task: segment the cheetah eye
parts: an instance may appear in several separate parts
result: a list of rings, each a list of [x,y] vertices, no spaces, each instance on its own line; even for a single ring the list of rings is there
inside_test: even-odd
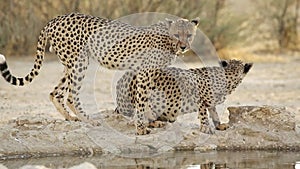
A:
[[[173,35],[177,38],[179,38],[179,34],[175,34]]]

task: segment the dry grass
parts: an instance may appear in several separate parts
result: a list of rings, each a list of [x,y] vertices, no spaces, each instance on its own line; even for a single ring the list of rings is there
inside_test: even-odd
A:
[[[283,57],[282,55],[266,53],[264,54],[257,54],[248,50],[242,48],[236,49],[232,49],[224,48],[226,49],[219,50],[218,53],[220,59],[236,59],[241,60],[247,62],[288,62],[290,58],[286,57]]]
[[[146,0],[142,1],[130,0],[112,0],[108,1],[102,0],[42,0],[44,1],[36,0],[27,1],[29,0],[6,0],[0,2],[0,51],[6,55],[34,55],[36,48],[37,38],[43,26],[51,19],[57,16],[72,12],[78,12],[106,18],[114,19],[136,13],[149,12],[154,12],[165,13],[189,19],[197,17],[201,18],[200,28],[210,39],[220,46],[227,46],[236,39],[237,31],[236,26],[241,24],[242,20],[234,20],[238,18],[232,15],[225,5],[217,11],[215,11],[215,6],[219,0],[191,0],[187,1],[179,0]]]
[[[200,29],[206,34],[220,54],[222,58],[228,58],[232,57],[245,58],[257,61],[282,61],[282,58],[271,55],[264,55],[252,54],[243,50],[227,49],[230,47],[235,47],[239,44],[247,43],[248,39],[252,39],[252,45],[259,41],[258,37],[262,38],[268,32],[259,32],[255,34],[252,30],[258,29],[258,26],[254,23],[253,16],[245,16],[238,13],[234,12],[230,3],[235,2],[228,0],[191,0],[187,1],[179,0],[146,0],[142,1],[130,0],[112,0],[108,1],[102,0],[37,0],[2,0],[0,4],[0,52],[8,56],[14,55],[18,56],[33,55],[36,49],[37,38],[41,29],[48,21],[56,16],[72,12],[79,12],[96,16],[113,19],[136,13],[149,12],[154,12],[165,13],[189,19],[197,17],[200,17]],[[300,50],[300,42],[295,46],[295,50]],[[239,6],[236,8],[247,8]],[[256,25],[254,28],[249,25]],[[251,14],[256,14],[253,10]],[[249,4],[256,5],[251,3],[249,0]],[[265,49],[270,50],[267,46]]]

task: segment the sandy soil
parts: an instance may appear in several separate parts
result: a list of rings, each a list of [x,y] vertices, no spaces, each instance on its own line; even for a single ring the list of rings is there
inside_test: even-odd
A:
[[[67,155],[69,151],[74,154],[82,152],[87,154],[94,153],[98,147],[100,152],[104,149],[110,152],[119,152],[120,150],[115,147],[110,145],[114,139],[118,140],[124,136],[123,133],[133,136],[127,139],[128,145],[133,142],[154,141],[164,134],[166,139],[170,139],[178,133],[167,133],[162,129],[155,130],[154,133],[159,133],[150,137],[141,137],[137,139],[134,135],[134,127],[127,124],[128,120],[124,123],[118,123],[119,117],[110,115],[115,106],[114,102],[115,84],[118,78],[122,73],[117,71],[113,71],[102,68],[94,64],[90,67],[84,83],[81,99],[87,112],[97,119],[104,119],[105,123],[102,128],[92,128],[88,124],[63,121],[63,117],[57,112],[55,108],[49,100],[49,94],[57,83],[62,74],[63,66],[55,59],[47,58],[40,74],[30,85],[23,87],[16,87],[10,85],[0,78],[0,124],[2,137],[6,135],[12,141],[4,142],[0,147],[0,155],[5,153],[16,154],[22,152],[31,151],[37,153],[50,153],[65,152]],[[294,113],[296,118],[296,122],[300,120],[300,59],[294,59],[281,63],[255,63],[254,66],[237,90],[229,97],[225,103],[219,107],[219,111],[222,121],[228,121],[228,114],[225,107],[232,106],[261,106],[263,105],[282,106],[286,107],[288,111]],[[24,76],[31,68],[33,64],[31,58],[8,58],[8,63],[11,70],[15,75]],[[172,149],[167,143],[160,145],[160,151],[166,151]],[[47,146],[60,140],[64,140],[57,149]],[[185,63],[185,67],[196,67],[202,63]],[[127,147],[130,152],[135,151],[139,151],[140,147]],[[177,138],[173,138],[172,144],[178,144],[181,140]],[[111,134],[111,130],[106,127],[118,129],[115,135]],[[150,151],[152,146],[140,144],[142,150],[144,145]],[[173,126],[167,126],[168,129],[176,128],[180,123]],[[126,144],[126,139],[121,142],[115,142],[115,144]],[[25,138],[30,138],[29,143],[21,140]],[[50,131],[54,133],[52,138],[47,132]],[[196,128],[191,125],[185,128]],[[48,137],[46,142],[43,133]],[[20,143],[20,146],[15,146],[14,143]],[[102,142],[104,138],[108,138],[106,142]],[[89,144],[91,141],[97,144]],[[81,137],[80,141],[76,140]],[[125,148],[121,151],[126,151]]]

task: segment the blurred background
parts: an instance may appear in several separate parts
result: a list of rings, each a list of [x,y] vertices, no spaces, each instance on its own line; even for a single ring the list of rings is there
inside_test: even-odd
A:
[[[201,20],[199,28],[208,36],[221,58],[236,57],[241,57],[245,60],[258,61],[280,61],[290,57],[299,56],[300,46],[300,0],[207,0],[121,0],[46,0],[0,0],[0,51],[7,56],[23,56],[34,55],[36,48],[37,38],[43,26],[51,19],[57,16],[72,12],[78,12],[111,19],[114,19],[131,14],[142,12],[154,12],[167,13],[184,18],[191,19],[199,16]]]

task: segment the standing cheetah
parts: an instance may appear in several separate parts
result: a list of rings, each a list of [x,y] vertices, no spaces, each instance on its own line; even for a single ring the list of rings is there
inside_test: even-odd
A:
[[[176,57],[178,53],[182,53],[190,49],[193,40],[195,36],[199,20],[198,18],[189,21],[185,19],[179,19],[174,21],[168,20],[148,26],[133,26],[119,21],[106,19],[77,13],[73,13],[65,15],[56,17],[49,22],[41,31],[38,39],[36,56],[33,68],[26,76],[21,78],[13,76],[10,72],[4,56],[0,54],[0,71],[5,80],[13,85],[22,86],[31,82],[39,73],[44,59],[45,49],[47,41],[50,43],[50,50],[54,51],[64,66],[64,74],[59,83],[50,94],[50,99],[61,114],[68,120],[76,121],[78,120],[90,122],[98,126],[98,122],[93,121],[84,111],[79,100],[78,95],[91,57],[101,65],[110,69],[129,70],[137,70],[146,68],[165,67],[171,64]],[[67,109],[67,105],[76,116],[71,116]],[[142,128],[137,134],[142,134],[145,132]]]
[[[150,83],[147,84],[148,93],[147,104],[145,104],[144,110],[150,126],[160,125],[165,124],[160,121],[165,121],[174,122],[179,114],[189,113],[198,111],[198,117],[200,120],[200,130],[205,133],[211,133],[214,131],[209,124],[207,110],[208,110],[216,128],[222,130],[228,127],[226,124],[220,124],[220,122],[215,106],[224,102],[226,96],[232,93],[252,67],[252,63],[246,63],[236,60],[224,61],[226,60],[220,62],[220,67],[206,67],[194,69],[183,69],[171,67],[156,69],[155,68],[143,75],[149,77]],[[137,83],[138,73],[131,71],[127,71],[119,80],[117,83],[117,107],[115,111],[123,114],[127,116],[133,116],[135,110],[137,91]]]

